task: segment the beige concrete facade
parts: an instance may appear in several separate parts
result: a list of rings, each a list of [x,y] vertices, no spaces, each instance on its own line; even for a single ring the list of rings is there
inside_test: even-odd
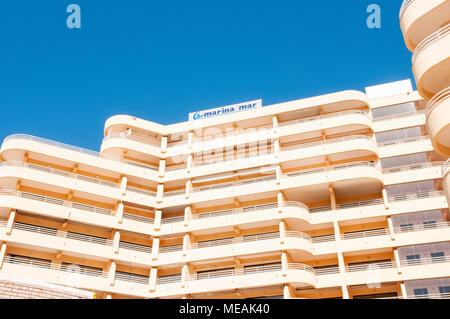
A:
[[[405,1],[401,10],[400,21],[408,48],[416,50],[413,67],[419,91],[403,88],[397,93],[387,93],[395,84],[358,91],[345,91],[218,116],[168,125],[163,125],[125,115],[113,116],[105,122],[103,141],[99,152],[27,135],[12,135],[5,139],[0,150],[0,275],[78,289],[95,294],[96,298],[287,298],[314,299],[337,298],[350,299],[373,298],[450,298],[450,190],[448,125],[449,121],[448,84],[441,74],[448,62],[447,36],[426,38],[443,27],[439,20],[449,1]],[[424,25],[433,28],[424,33]]]

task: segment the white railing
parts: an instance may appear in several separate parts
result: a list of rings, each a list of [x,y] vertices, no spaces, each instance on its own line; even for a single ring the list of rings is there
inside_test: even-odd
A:
[[[15,134],[9,136],[4,140],[5,142],[9,140],[18,139],[33,141],[44,144],[57,147],[57,148],[61,148],[72,151],[100,158],[100,153],[95,151],[66,144],[46,139],[25,134]],[[104,160],[108,160],[121,162],[127,164],[141,167],[154,170],[158,170],[155,167],[141,163],[130,160],[125,159],[121,159],[119,156],[114,157],[115,160],[108,158],[101,158]]]
[[[414,110],[416,111],[411,111],[383,116],[378,117],[373,119],[374,122],[381,121],[397,119],[407,117],[418,115],[421,115],[425,113],[425,111],[421,110]]]
[[[112,246],[114,241],[104,238],[98,237],[81,234],[68,231],[63,231],[51,228],[44,227],[35,225],[32,225],[16,222],[13,227],[13,229],[36,233],[44,235],[57,237],[69,239],[86,242],[93,244],[96,244],[108,246]]]
[[[177,244],[179,245],[174,245],[164,246],[160,247],[159,252],[162,253],[167,253],[181,251],[183,250],[183,245],[181,244]]]
[[[148,285],[149,283],[149,277],[135,274],[120,272],[116,272],[115,278],[116,280],[130,282],[138,284]]]
[[[178,217],[173,217],[161,219],[161,224],[169,224],[173,223],[182,222],[184,221],[184,216],[176,216]]]
[[[194,192],[195,191],[203,191],[219,189],[239,186],[246,185],[254,183],[268,181],[272,181],[276,179],[276,175],[269,175],[271,176],[266,176],[248,179],[238,180],[240,181],[229,182],[216,184],[208,186],[205,186],[193,187]]]
[[[393,261],[388,261],[386,262],[376,262],[364,264],[346,266],[346,271],[349,272],[370,271],[375,271],[379,269],[389,269],[396,268],[396,263]]]
[[[332,235],[327,235],[311,237],[311,240],[313,244],[326,242],[335,241],[335,236],[334,234]]]
[[[378,199],[367,200],[363,201],[353,202],[338,204],[337,203],[337,208],[340,209],[344,209],[356,207],[363,207],[367,206],[384,204],[384,200],[382,198],[378,198]]]
[[[249,266],[248,267],[236,269],[213,270],[211,271],[193,274],[187,279],[191,280],[205,280],[218,278],[239,276],[252,275],[261,273],[274,272],[280,272],[283,270],[281,264],[277,264],[273,265]],[[286,270],[301,270],[309,272],[314,274],[314,269],[308,265],[295,263],[287,264]]]
[[[187,192],[184,190],[173,190],[175,191],[170,191],[164,192],[163,196],[166,197],[171,197],[181,195],[183,195]]]
[[[439,263],[443,263],[450,262],[450,256],[439,256],[437,257],[422,257],[415,259],[411,259],[401,260],[399,264],[403,267],[432,264]]]
[[[115,216],[115,211],[110,210],[106,209],[73,202],[41,195],[6,189],[0,189],[0,195],[4,195],[15,196],[27,199],[30,199],[52,204],[69,207],[92,212],[111,216]]]
[[[0,227],[4,227],[3,228],[7,226],[7,220],[0,220]]]
[[[137,215],[125,213],[123,215],[124,220],[125,219],[134,220],[136,221],[145,223],[150,224],[154,224],[154,220],[153,218],[145,217]]]
[[[400,227],[393,228],[396,233],[398,233],[413,232],[434,229],[450,228],[450,222],[438,222],[440,223],[435,223],[419,224],[411,225]]]
[[[345,240],[349,239],[366,238],[378,236],[388,235],[390,230],[382,228],[384,229],[379,229],[363,231],[354,232],[341,234],[341,238]]]
[[[270,155],[275,155],[274,149],[270,147],[265,148],[255,149],[249,150],[249,152],[239,154],[235,155],[234,153],[224,153],[219,156],[211,156],[206,158],[200,159],[194,159],[194,166],[202,166],[219,163],[234,161],[259,157]]]
[[[119,244],[119,248],[122,249],[130,250],[134,251],[138,251],[146,253],[151,253],[152,251],[152,247],[147,246],[143,245],[125,242],[120,241]]]
[[[428,117],[435,108],[441,103],[445,101],[450,98],[450,87],[447,87],[439,92],[428,102],[426,107],[425,110],[427,117]]]
[[[367,112],[359,110],[349,110],[345,111],[333,113],[322,115],[306,118],[302,118],[302,119],[288,121],[279,123],[279,127],[283,127],[286,126],[299,124],[307,122],[329,118],[338,117],[349,114],[361,114],[367,116],[369,116]]]
[[[414,170],[419,169],[434,167],[442,167],[444,164],[444,162],[431,162],[412,164],[404,166],[388,168],[387,169],[383,169],[383,174],[394,173],[406,171],[410,171]]]
[[[352,168],[357,167],[376,167],[375,163],[371,162],[354,162],[356,163],[351,163],[340,165],[322,167],[315,169],[302,170],[295,172],[288,173],[284,175],[283,174],[283,178],[290,177],[300,176],[318,173],[321,173],[331,171],[336,171],[336,170]]]
[[[181,274],[176,274],[178,275],[170,275],[162,276],[158,277],[157,283],[160,284],[168,284],[177,282],[181,282],[182,281],[182,277]]]
[[[419,54],[421,53],[428,47],[440,39],[445,37],[449,35],[450,33],[450,24],[447,24],[447,25],[438,30],[427,37],[418,44],[414,51],[412,58],[413,65],[415,61]]]
[[[428,136],[424,136],[410,137],[408,138],[395,140],[383,142],[378,143],[378,147],[383,147],[393,145],[406,143],[418,141],[423,140],[430,140],[430,136],[426,135]]]
[[[338,266],[332,266],[328,267],[325,267],[317,269],[314,269],[314,271],[315,275],[319,276],[323,275],[336,274],[340,273],[340,270]]]
[[[127,186],[127,191],[138,193],[151,196],[154,197],[156,196],[156,192],[154,191],[144,189],[140,188],[133,187],[129,186]]]
[[[418,192],[401,194],[390,196],[388,198],[388,202],[397,202],[409,200],[413,200],[427,198],[432,197],[445,196],[445,193],[442,191],[421,191],[423,192]]]
[[[107,141],[107,140],[115,138],[126,139],[146,144],[155,146],[159,148],[161,147],[161,141],[160,141],[155,138],[148,136],[141,136],[132,132],[127,134],[127,131],[123,132],[114,132],[107,135],[103,138],[103,142]]]
[[[6,256],[4,260],[5,263],[18,265],[38,268],[50,270],[61,272],[66,272],[78,274],[82,275],[99,277],[106,278],[108,277],[108,273],[103,271],[86,268],[78,265],[72,265],[75,267],[66,266],[55,264],[53,264],[49,261],[43,261],[32,259],[14,256]]]
[[[414,0],[404,0],[401,6],[400,12],[399,14],[399,18],[401,19],[405,11],[408,7]]]
[[[450,159],[447,159],[447,160],[444,164],[441,171],[443,177],[445,177],[450,171]]]
[[[338,143],[355,140],[364,140],[375,141],[372,137],[364,135],[351,135],[353,136],[349,136],[336,138],[325,140],[316,141],[308,143],[304,143],[281,147],[280,150],[285,151],[292,150],[296,150],[306,148],[331,144]]]
[[[101,185],[115,188],[119,188],[119,184],[97,178],[87,176],[52,168],[34,164],[18,161],[7,161],[2,164],[5,166],[23,167],[56,175],[67,177]]]
[[[450,299],[450,293],[439,293],[441,294],[436,294],[418,295],[414,295],[408,296],[408,299]]]

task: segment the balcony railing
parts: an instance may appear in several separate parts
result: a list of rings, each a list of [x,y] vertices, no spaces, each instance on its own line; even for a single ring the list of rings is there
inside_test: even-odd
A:
[[[149,277],[130,273],[116,272],[115,278],[116,280],[130,282],[138,284],[147,285],[149,284]]]
[[[383,169],[383,174],[394,173],[406,171],[410,171],[414,170],[419,169],[434,167],[442,167],[444,164],[444,162],[439,161],[437,162],[430,162],[413,164],[399,167],[395,167],[386,169]]]
[[[341,238],[345,240],[350,239],[364,238],[368,238],[378,236],[388,235],[390,230],[382,228],[384,229],[379,229],[363,231],[354,232],[341,234]]]
[[[418,136],[416,137],[412,137],[390,141],[382,142],[378,143],[378,147],[383,147],[392,145],[401,144],[418,141],[423,140],[430,140],[430,136]]]
[[[246,268],[218,270],[207,272],[193,274],[187,278],[191,281],[198,280],[204,280],[220,278],[259,274],[259,273],[278,272],[282,271],[282,264],[277,264],[275,265],[262,265],[258,267],[251,267]],[[303,264],[295,263],[291,263],[287,265],[286,270],[301,270],[309,272],[314,274],[314,269],[310,266]]]
[[[450,293],[442,293],[438,294],[434,294],[418,295],[414,295],[408,296],[408,299],[450,299]]]
[[[152,247],[147,246],[143,245],[125,242],[120,241],[119,246],[119,248],[133,251],[137,251],[145,253],[151,253],[152,251]]]
[[[414,0],[404,0],[401,7],[399,15],[400,20],[401,19],[405,11]]]
[[[445,196],[445,195],[444,191],[420,191],[422,192],[417,192],[411,193],[401,194],[390,196],[388,198],[388,202],[399,202],[409,200],[413,200],[427,198],[432,197]]]
[[[30,199],[42,202],[78,209],[110,216],[115,216],[115,211],[110,210],[106,209],[73,202],[55,198],[25,192],[6,189],[0,189],[0,195],[6,195],[19,197],[27,199]]]
[[[157,282],[159,284],[168,284],[177,282],[181,282],[182,281],[182,277],[181,274],[177,274],[175,275],[170,275],[158,277]]]
[[[155,146],[156,147],[160,148],[161,146],[161,141],[160,141],[155,138],[148,136],[142,136],[132,132],[128,133],[127,131],[123,132],[114,132],[107,135],[103,138],[103,142],[105,142],[111,139],[115,138],[126,139]]]
[[[414,51],[412,59],[412,63],[414,64],[414,63],[417,58],[417,56],[421,53],[428,47],[439,40],[449,35],[450,35],[450,24],[447,24],[447,25],[438,30],[427,37],[418,44]]]
[[[302,170],[295,172],[288,173],[283,175],[283,178],[289,177],[293,177],[306,175],[331,171],[335,171],[339,170],[344,169],[359,167],[376,167],[375,163],[371,162],[357,162],[355,163],[351,163],[339,165],[322,167],[321,168]]]
[[[285,151],[292,150],[296,150],[306,148],[331,144],[343,142],[347,141],[360,140],[364,140],[375,141],[372,137],[364,135],[353,135],[349,136],[324,140],[316,141],[307,143],[303,143],[294,145],[286,146],[281,147],[280,150]]]
[[[5,140],[5,142],[9,140],[18,139],[33,141],[44,144],[80,153],[100,158],[100,153],[95,151],[66,144],[46,139],[29,135],[23,134],[15,134],[8,136]],[[114,159],[110,158],[101,158],[104,160],[108,160],[125,163],[126,164],[137,166],[153,170],[158,170],[157,168],[149,165],[126,159],[122,159],[115,155]]]
[[[127,191],[133,192],[150,196],[155,197],[157,192],[153,191],[140,188],[133,187],[129,186],[127,186]]]
[[[447,159],[447,160],[444,164],[441,171],[442,172],[442,176],[445,177],[450,171],[450,159]]]
[[[418,224],[405,226],[399,227],[394,228],[394,232],[397,233],[413,232],[426,230],[435,229],[439,229],[446,228],[450,227],[450,222],[438,222],[440,223],[436,223]]]
[[[119,184],[108,181],[79,174],[69,172],[52,168],[34,164],[18,161],[8,161],[3,163],[4,166],[24,167],[43,172],[70,178],[97,184],[114,188],[118,188]]]
[[[76,233],[49,228],[40,226],[32,225],[16,222],[13,227],[13,229],[21,230],[23,231],[36,233],[44,235],[57,237],[69,239],[86,242],[93,244],[96,244],[108,246],[113,246],[113,241],[108,239]]]
[[[370,271],[375,271],[379,269],[389,269],[396,268],[396,263],[392,261],[388,261],[390,262],[376,262],[364,264],[346,266],[346,271],[349,272]]]
[[[378,117],[373,119],[374,122],[389,120],[397,119],[402,118],[418,115],[420,115],[426,113],[422,110],[417,110],[413,111],[394,114],[383,116]]]
[[[107,278],[108,274],[107,272],[98,270],[79,267],[76,267],[78,265],[74,265],[75,267],[64,267],[57,264],[53,264],[49,262],[35,260],[21,257],[13,256],[6,256],[4,260],[5,263],[37,268],[55,271],[65,273],[71,273],[79,275],[83,275],[85,276]]]
[[[448,87],[439,92],[428,102],[426,107],[425,110],[427,117],[431,114],[431,113],[438,105],[444,101],[445,101],[450,98],[450,87]]]
[[[182,222],[184,221],[184,216],[176,216],[178,217],[174,217],[166,218],[162,219],[161,222],[163,224],[169,224],[173,223]]]
[[[359,110],[349,110],[345,111],[327,114],[312,117],[299,119],[297,120],[293,120],[279,123],[279,127],[283,127],[293,125],[295,125],[312,121],[330,118],[338,117],[349,114],[359,114],[367,116],[370,116],[367,112]]]
[[[416,259],[412,259],[402,260],[400,263],[401,266],[404,267],[412,266],[423,265],[433,264],[450,262],[450,256],[439,256],[437,257],[421,257]]]

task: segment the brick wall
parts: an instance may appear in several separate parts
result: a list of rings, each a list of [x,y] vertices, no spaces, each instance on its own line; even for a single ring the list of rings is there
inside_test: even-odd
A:
[[[6,278],[0,278],[0,299],[93,299],[93,294],[91,292],[59,286],[36,282],[25,281],[20,279]]]

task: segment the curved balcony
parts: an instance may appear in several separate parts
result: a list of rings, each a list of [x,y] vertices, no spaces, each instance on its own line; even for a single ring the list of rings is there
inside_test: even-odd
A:
[[[93,167],[98,168],[119,174],[152,180],[156,181],[158,168],[130,160],[112,156],[105,158],[100,157],[100,153],[90,150],[46,139],[24,134],[16,134],[6,137],[1,147],[1,155],[6,160],[22,160],[26,152],[40,154],[53,158],[86,165],[88,167]]]
[[[412,52],[420,42],[443,25],[449,21],[448,12],[450,12],[450,3],[446,0],[404,0],[400,10],[400,24],[403,34],[406,46]]]
[[[430,100],[426,108],[427,122],[427,127],[432,137],[432,142],[435,149],[443,156],[450,157],[450,87],[448,87],[440,92]]]
[[[448,75],[450,68],[450,24],[447,25],[433,33],[423,40],[416,48],[413,55],[412,63],[412,67],[418,90],[422,97],[429,100],[437,93],[450,86],[450,78]]]
[[[296,231],[287,231],[284,236],[277,232],[229,238],[221,240],[214,240],[205,242],[195,243],[191,244],[191,249],[184,250],[182,245],[162,247],[158,258],[158,265],[174,265],[184,262],[197,262],[234,257],[254,255],[273,252],[278,252],[282,250],[291,251],[291,255],[299,258],[312,257],[313,253],[313,243],[311,237],[304,233]]]

